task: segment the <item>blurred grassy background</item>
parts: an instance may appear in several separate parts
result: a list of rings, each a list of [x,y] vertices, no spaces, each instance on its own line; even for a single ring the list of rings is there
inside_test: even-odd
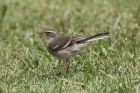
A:
[[[0,93],[67,93],[129,93],[140,92],[140,37],[140,1],[138,0],[82,0],[21,0],[0,0],[0,56]],[[93,42],[91,46],[83,51],[77,56],[71,60],[71,66],[69,75],[64,75],[63,70],[65,65],[63,60],[58,59],[53,57],[47,52],[45,44],[46,38],[43,38],[35,33],[43,28],[47,28],[50,27],[57,29],[61,34],[79,35],[84,36],[90,36],[102,32],[107,31],[111,33],[111,37],[112,38]]]

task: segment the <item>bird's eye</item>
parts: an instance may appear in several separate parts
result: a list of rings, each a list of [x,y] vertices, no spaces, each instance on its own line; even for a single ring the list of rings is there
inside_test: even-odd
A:
[[[47,32],[47,35],[50,35],[51,33],[52,32]]]

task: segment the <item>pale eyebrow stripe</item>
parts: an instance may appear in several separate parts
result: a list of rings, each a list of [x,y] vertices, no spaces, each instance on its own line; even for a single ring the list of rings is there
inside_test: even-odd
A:
[[[46,31],[49,32],[54,33],[56,31]]]

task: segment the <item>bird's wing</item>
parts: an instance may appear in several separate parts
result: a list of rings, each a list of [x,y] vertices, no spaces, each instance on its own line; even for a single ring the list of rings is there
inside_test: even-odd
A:
[[[52,39],[51,43],[48,43],[47,46],[50,50],[54,51],[58,51],[63,49],[67,47],[70,43],[71,39],[71,37],[62,36],[58,36],[56,37],[53,39]]]
[[[48,44],[48,48],[53,51],[58,51],[66,48],[72,45],[78,41],[85,39],[84,37],[74,36],[76,37],[66,36],[61,36],[56,38],[52,41],[52,42]]]

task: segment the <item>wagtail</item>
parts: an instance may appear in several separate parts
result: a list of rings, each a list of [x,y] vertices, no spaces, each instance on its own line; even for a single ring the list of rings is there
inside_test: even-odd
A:
[[[77,36],[66,36],[60,35],[57,31],[57,30],[50,28],[46,29],[45,29],[39,32],[38,33],[38,34],[42,34],[50,38],[46,44],[47,49],[50,54],[56,57],[58,57],[64,59],[66,64],[65,73],[68,73],[68,71],[70,64],[70,58],[74,57],[76,55],[83,49],[92,42],[92,41],[106,38],[110,37],[110,34],[107,32],[99,34],[92,36],[87,37]]]

